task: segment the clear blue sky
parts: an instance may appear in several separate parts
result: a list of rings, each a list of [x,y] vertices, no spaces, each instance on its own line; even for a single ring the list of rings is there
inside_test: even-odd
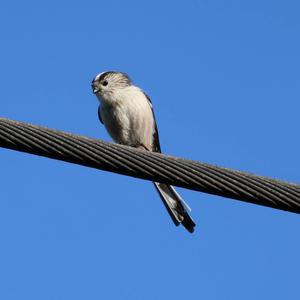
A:
[[[146,90],[153,102],[164,152],[174,155],[295,182],[300,182],[299,134],[300,62],[300,1],[237,0],[151,1],[17,1],[0,2],[0,35],[1,41],[0,70],[1,116],[111,141],[97,118],[97,102],[89,85],[95,74],[107,70],[119,70],[127,72],[137,84]],[[113,299],[230,299],[299,299],[300,215],[289,213],[183,189],[178,190],[193,209],[192,214],[197,224],[197,231],[192,235],[173,225],[151,183],[144,181],[4,149],[0,149],[1,177],[0,222],[0,300]]]

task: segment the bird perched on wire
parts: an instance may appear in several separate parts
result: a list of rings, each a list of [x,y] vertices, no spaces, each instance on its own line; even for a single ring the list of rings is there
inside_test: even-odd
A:
[[[121,144],[156,152],[161,152],[157,127],[151,101],[144,91],[135,86],[127,74],[121,72],[111,71],[99,73],[93,80],[92,85],[93,93],[96,95],[100,103],[98,111],[99,120],[106,128],[108,132],[115,142]],[[173,187],[169,185],[153,182],[163,202],[175,225],[182,224],[191,234],[194,230],[195,224],[189,214],[190,209]]]

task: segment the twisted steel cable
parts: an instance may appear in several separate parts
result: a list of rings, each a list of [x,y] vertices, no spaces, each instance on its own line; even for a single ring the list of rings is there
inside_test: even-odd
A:
[[[0,147],[16,150],[90,167],[148,180],[165,183],[207,193],[288,211],[300,213],[300,185],[285,182],[269,178],[198,162],[169,156],[163,154],[150,152],[126,146],[105,142],[90,138],[7,119],[0,117]]]

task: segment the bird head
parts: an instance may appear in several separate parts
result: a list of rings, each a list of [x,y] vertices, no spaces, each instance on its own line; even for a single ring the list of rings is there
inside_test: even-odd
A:
[[[97,95],[97,96],[104,97],[108,94],[110,94],[120,89],[128,87],[128,86],[132,85],[131,79],[130,79],[128,75],[124,73],[115,71],[107,71],[99,74],[93,79],[92,83],[92,87],[93,93]]]

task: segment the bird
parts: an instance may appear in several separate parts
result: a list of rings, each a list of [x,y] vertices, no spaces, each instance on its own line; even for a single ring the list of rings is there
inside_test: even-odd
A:
[[[94,77],[91,84],[93,93],[97,96],[99,102],[98,113],[98,117],[100,121],[105,127],[109,134],[116,143],[142,149],[149,151],[161,153],[158,131],[152,104],[151,100],[143,90],[134,84],[130,77],[126,73],[117,71],[106,71],[98,74]],[[189,233],[193,233],[196,225],[189,214],[190,208],[184,201],[174,188],[174,187],[163,183],[153,182],[153,183],[161,198],[172,220],[176,226],[183,225]]]

